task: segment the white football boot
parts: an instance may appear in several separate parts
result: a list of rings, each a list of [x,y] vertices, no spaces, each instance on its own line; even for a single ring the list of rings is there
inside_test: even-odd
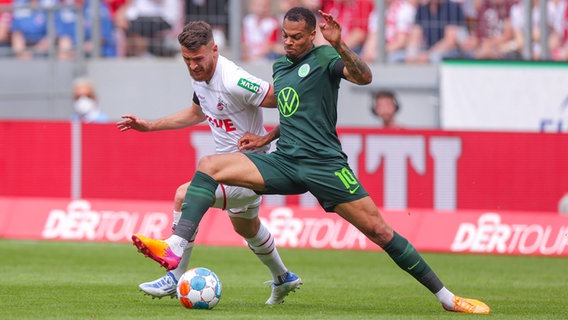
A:
[[[141,291],[148,295],[152,296],[152,298],[157,298],[161,299],[163,297],[169,296],[173,298],[177,296],[176,290],[177,286],[177,281],[171,272],[169,272],[162,277],[153,281],[140,284],[139,287]]]

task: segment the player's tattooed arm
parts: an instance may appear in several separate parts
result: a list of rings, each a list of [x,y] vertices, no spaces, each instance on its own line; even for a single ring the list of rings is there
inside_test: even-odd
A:
[[[361,85],[370,84],[372,80],[372,73],[368,65],[352,50],[342,41],[340,47],[336,49],[343,61],[345,66],[344,71],[345,78],[349,81]]]
[[[344,67],[343,72],[346,79],[351,82],[361,85],[369,84],[372,80],[372,73],[368,65],[351,49],[347,45],[341,38],[341,27],[337,21],[333,17],[333,16],[320,10],[320,12],[324,20],[320,25],[320,30],[323,36],[339,54],[344,63]]]

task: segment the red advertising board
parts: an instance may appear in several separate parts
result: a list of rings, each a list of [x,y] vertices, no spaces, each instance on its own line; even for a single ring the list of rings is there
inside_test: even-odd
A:
[[[167,131],[149,133],[131,132],[120,133],[114,125],[84,125],[82,132],[82,193],[83,197],[117,199],[173,200],[175,189],[180,185],[190,180],[196,167],[196,152],[189,139],[192,132],[202,132],[208,135],[208,127],[202,127],[200,131],[195,130]]]
[[[559,201],[568,190],[568,135],[558,134],[498,132],[468,132],[408,130],[389,131],[365,128],[339,128],[338,133],[353,170],[377,204],[389,210],[412,208],[432,209],[440,211],[471,210],[496,210],[557,212]],[[177,186],[191,179],[199,158],[215,151],[207,126],[199,126],[184,130],[146,133],[134,132],[119,132],[114,124],[82,124],[78,134],[68,122],[0,121],[0,196],[33,197],[79,197],[95,199],[111,199],[172,200]],[[265,205],[300,205],[307,208],[317,208],[317,203],[308,195],[281,197],[266,197]]]
[[[71,178],[71,129],[70,124],[66,122],[0,121],[0,196],[62,196],[66,197],[70,196]]]
[[[383,214],[388,222],[420,251],[441,252],[528,255],[568,256],[568,215],[550,214],[539,212],[526,212],[466,210],[451,213],[432,210],[409,210],[400,211],[384,210]],[[57,198],[12,198],[0,198],[0,238],[116,242],[129,242],[132,234],[137,233],[156,238],[167,238],[171,232],[172,215],[170,201],[96,200],[73,200]],[[381,250],[361,233],[337,215],[318,208],[313,209],[296,206],[275,207],[263,206],[261,210],[261,219],[271,231],[278,246],[292,248],[313,248],[361,250]],[[223,211],[213,208],[205,216],[200,226],[196,242],[200,244],[232,246],[245,246],[244,241],[233,231],[231,223]]]

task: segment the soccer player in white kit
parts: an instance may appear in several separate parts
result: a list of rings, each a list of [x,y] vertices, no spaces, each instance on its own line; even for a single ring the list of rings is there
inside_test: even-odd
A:
[[[219,55],[217,46],[214,42],[210,25],[201,21],[188,23],[178,37],[183,58],[189,70],[194,91],[193,104],[187,109],[154,121],[147,121],[132,115],[123,115],[124,120],[117,123],[118,129],[124,131],[131,129],[143,132],[150,131],[180,129],[208,121],[215,143],[217,153],[229,153],[239,151],[238,142],[247,132],[265,137],[266,141],[272,141],[279,136],[279,128],[267,133],[263,125],[263,118],[260,106],[275,107],[276,103],[273,88],[269,83],[250,74],[226,58]],[[247,241],[249,247],[269,269],[272,275],[272,294],[265,304],[280,304],[289,293],[296,290],[302,283],[301,279],[286,268],[279,255],[270,232],[261,222],[258,216],[261,197],[248,188],[220,185],[215,192],[214,202],[211,207],[226,210],[236,231]],[[194,234],[183,254],[180,264],[157,280],[140,284],[140,289],[153,297],[176,296],[177,279],[187,270],[193,246]],[[177,188],[174,203],[174,228],[181,215],[181,208],[192,204],[183,202],[189,182]],[[250,151],[257,153],[267,153],[269,144]]]

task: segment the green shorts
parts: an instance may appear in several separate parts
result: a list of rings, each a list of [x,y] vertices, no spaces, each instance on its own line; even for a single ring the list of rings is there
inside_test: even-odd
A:
[[[342,158],[328,159],[318,159],[290,158],[276,151],[268,154],[260,154],[246,153],[247,157],[255,164],[264,179],[265,187],[261,194],[278,194],[282,195],[301,194],[308,191],[314,195],[324,209],[328,212],[333,212],[336,205],[353,201],[369,195],[354,175],[346,160]]]

